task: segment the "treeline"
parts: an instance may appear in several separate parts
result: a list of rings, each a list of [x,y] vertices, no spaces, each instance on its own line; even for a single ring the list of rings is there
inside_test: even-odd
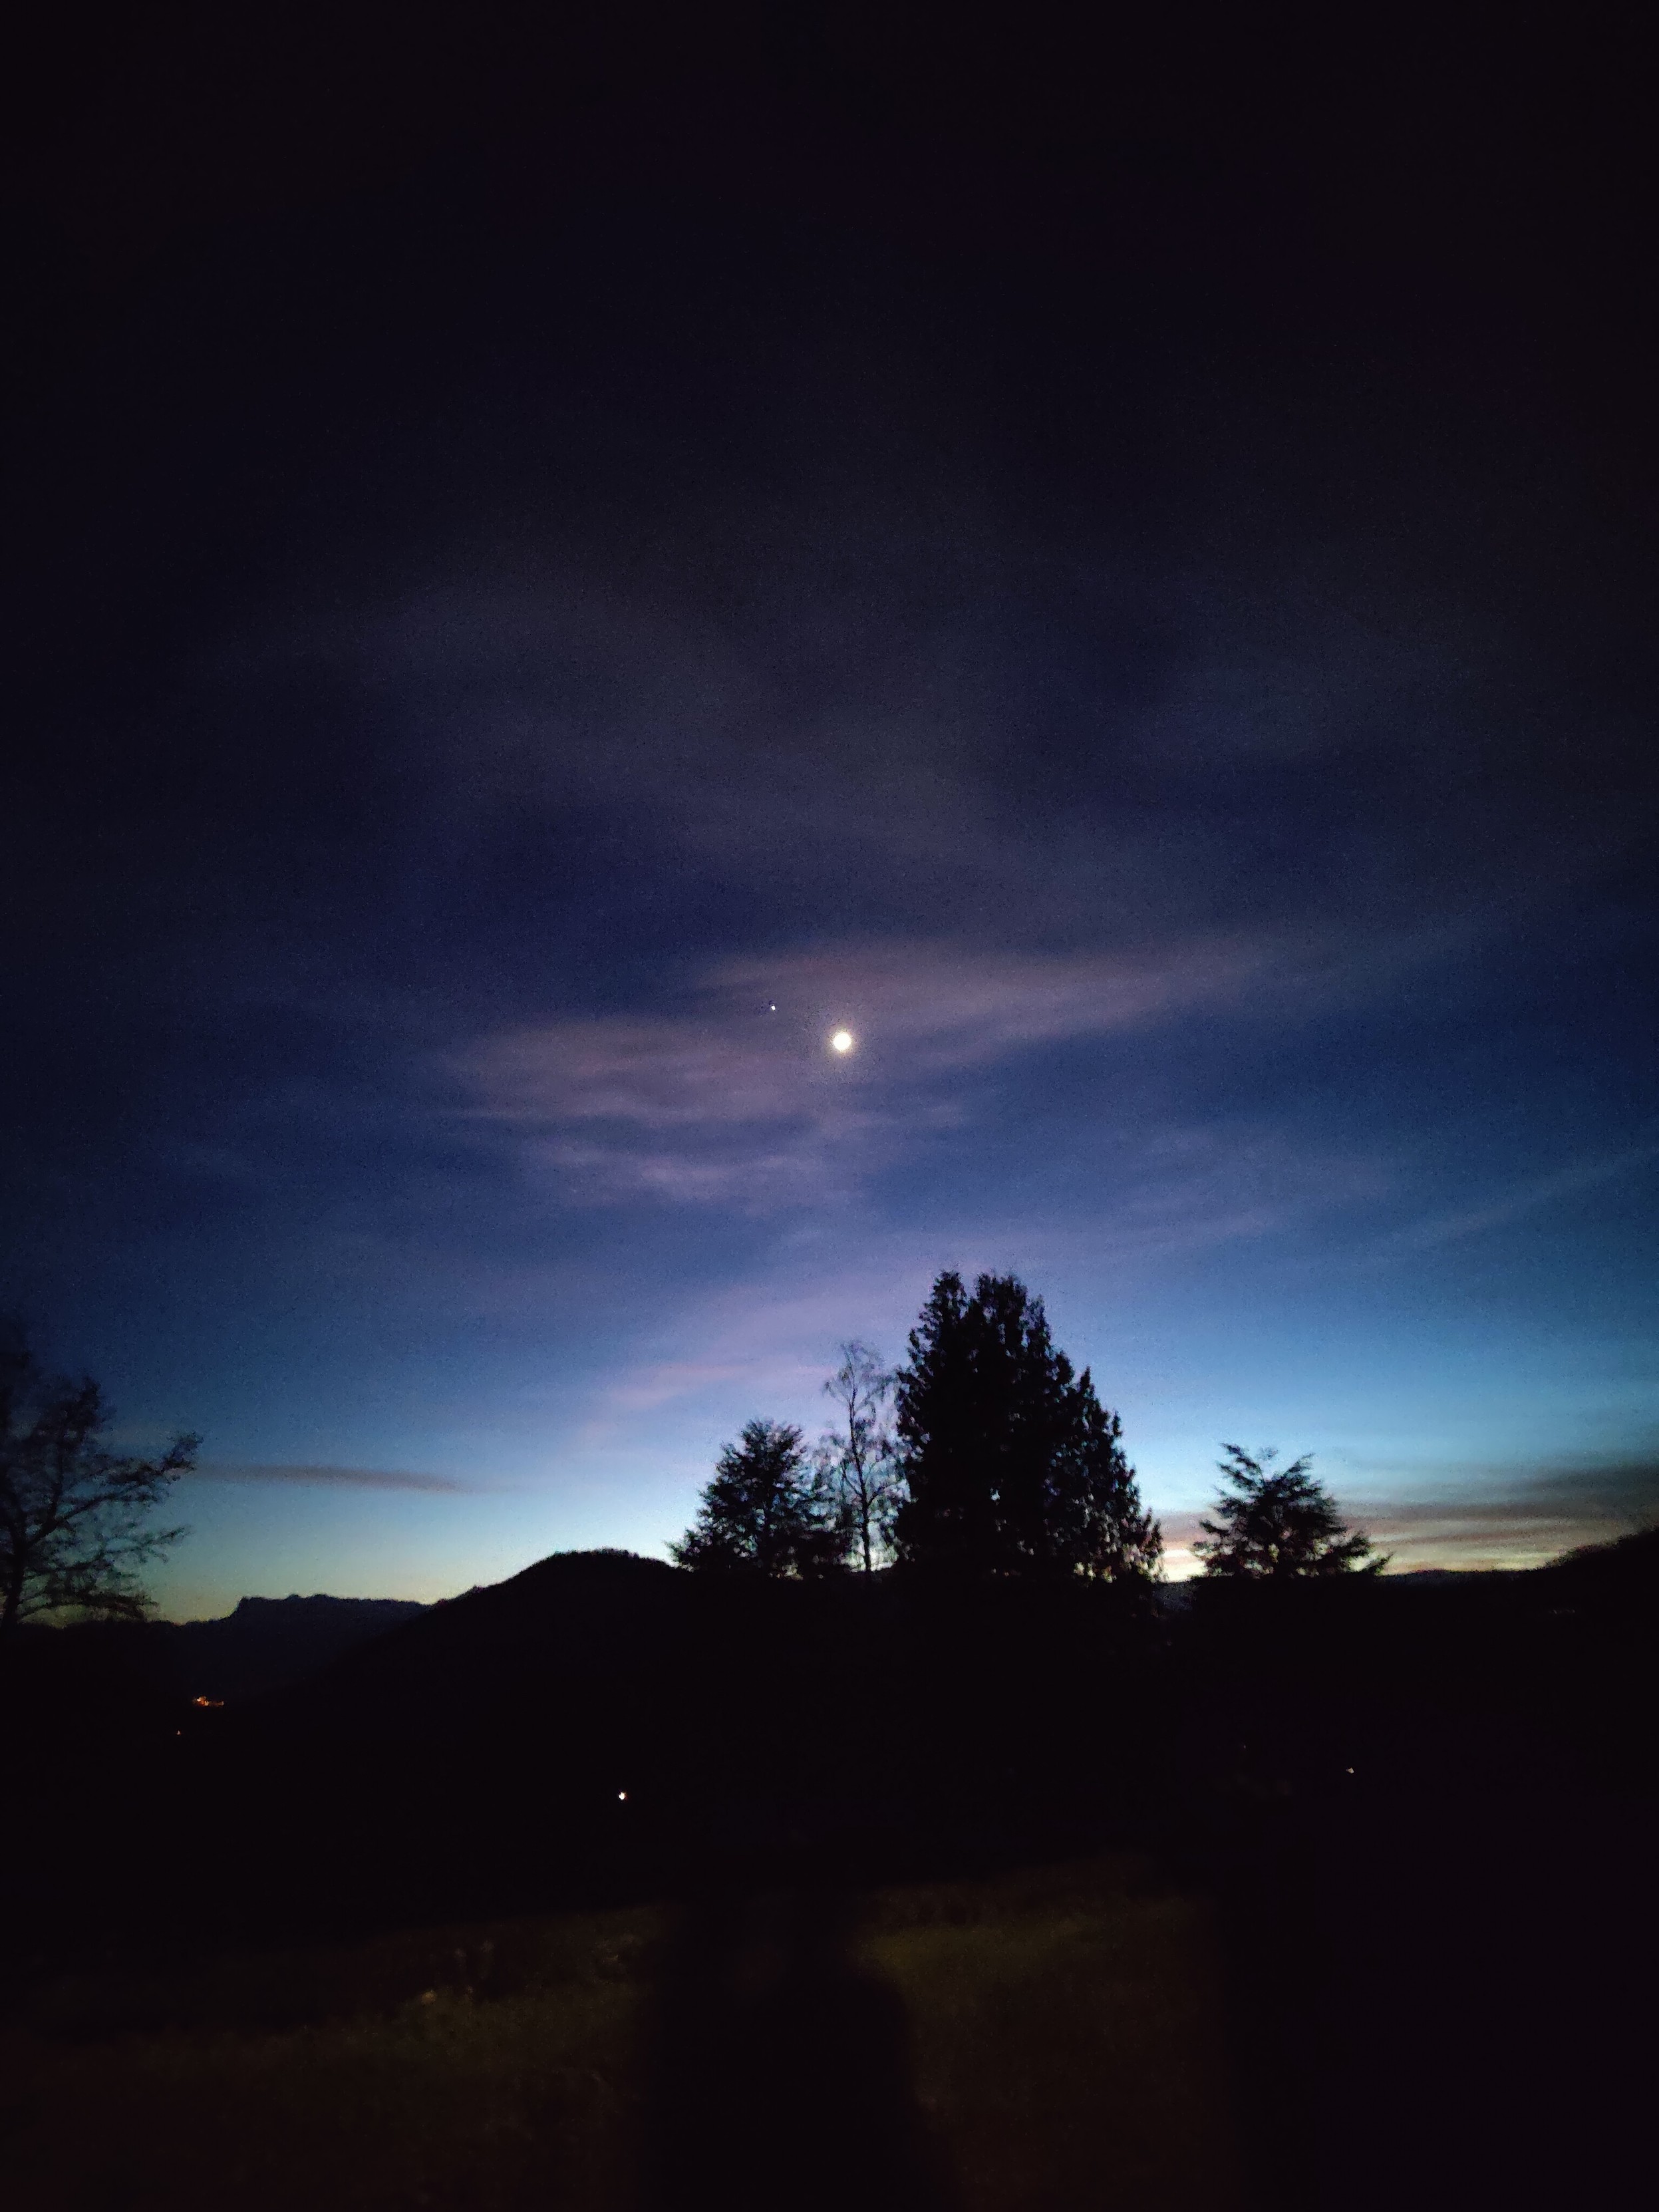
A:
[[[825,1388],[837,1407],[834,1424],[813,1447],[797,1425],[756,1419],[722,1452],[693,1526],[671,1551],[683,1567],[799,1580],[887,1565],[957,1577],[1145,1583],[1161,1577],[1164,1540],[1123,1448],[1121,1419],[1054,1342],[1042,1302],[1013,1274],[981,1273],[970,1292],[957,1273],[939,1275],[895,1371],[861,1343],[849,1342]],[[31,1353],[21,1327],[0,1321],[0,1648],[29,1620],[142,1620],[152,1608],[138,1571],[185,1532],[155,1527],[149,1516],[194,1462],[199,1439],[186,1433],[149,1459],[107,1449],[108,1410],[95,1382],[50,1374]],[[1327,1576],[1381,1567],[1364,1534],[1349,1531],[1304,1456],[1285,1468],[1229,1443],[1222,1463],[1223,1489],[1196,1549],[1208,1575],[1251,1579]]]
[[[980,1274],[970,1292],[955,1271],[940,1273],[908,1339],[906,1362],[890,1372],[866,1345],[850,1341],[824,1388],[838,1407],[835,1425],[812,1447],[799,1425],[757,1418],[723,1449],[693,1526],[671,1551],[680,1565],[802,1579],[885,1564],[958,1575],[1146,1582],[1162,1575],[1162,1529],[1143,1503],[1117,1413],[1103,1405],[1087,1367],[1079,1373],[1054,1341],[1042,1303],[1015,1275]],[[1363,1533],[1350,1533],[1304,1456],[1281,1470],[1270,1450],[1255,1456],[1231,1443],[1221,1463],[1224,1485],[1197,1550],[1209,1575],[1243,1578],[1323,1576],[1382,1567]]]

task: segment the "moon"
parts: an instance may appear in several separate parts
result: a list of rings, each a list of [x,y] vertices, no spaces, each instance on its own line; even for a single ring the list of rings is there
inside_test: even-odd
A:
[[[851,1032],[844,1028],[835,1030],[830,1039],[830,1048],[837,1054],[844,1055],[852,1049],[855,1041]]]

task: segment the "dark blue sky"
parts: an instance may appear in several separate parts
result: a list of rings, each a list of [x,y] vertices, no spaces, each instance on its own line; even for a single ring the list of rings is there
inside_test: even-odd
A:
[[[818,1422],[817,1383],[850,1334],[894,1354],[936,1268],[1015,1267],[1047,1296],[1061,1343],[1092,1366],[1178,1551],[1223,1437],[1304,1449],[1408,1562],[1532,1557],[1646,1511],[1657,1486],[1650,350],[1629,274],[1620,123],[1547,138],[1543,75],[1479,115],[1350,102],[1291,119],[1218,72],[1184,104],[1091,92],[1056,50],[933,85],[926,54],[870,58],[830,44],[780,54],[672,52],[540,100],[533,69],[447,76],[428,54],[386,85],[348,52],[337,100],[291,58],[195,56],[188,100],[159,61],[56,81],[64,117],[15,193],[28,337],[15,362],[3,1277],[50,1354],[104,1377],[134,1439],[191,1424],[208,1439],[165,1600],[186,1612],[296,1587],[434,1596],[581,1542],[657,1547],[682,1528],[720,1441],[756,1413]]]

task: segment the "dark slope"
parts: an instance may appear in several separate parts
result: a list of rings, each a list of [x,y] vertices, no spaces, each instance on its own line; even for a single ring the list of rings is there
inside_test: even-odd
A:
[[[246,1841],[235,1867],[219,1883],[218,1915],[230,1923],[323,1926],[517,1909],[632,1887],[629,1790],[642,1764],[659,1759],[673,1711],[663,1686],[672,1684],[684,1578],[666,1565],[616,1553],[556,1555],[499,1584],[441,1603],[349,1652],[314,1678],[237,1710],[208,1713],[185,1749],[185,1784],[203,1806],[231,1816]]]
[[[1073,1585],[939,1587],[890,1575],[805,1584],[698,1575],[617,1553],[562,1554],[410,1620],[283,1694],[209,1716],[181,1742],[189,1775],[247,1838],[245,1905],[392,1917],[495,1911],[669,1886],[712,1859],[760,1869],[817,1850],[889,1868],[1134,1837],[1168,1843],[1195,1871],[1231,1865],[1285,1820],[1387,1826],[1399,1808],[1445,1807],[1480,1829],[1487,1807],[1516,1797],[1537,1807],[1650,1787],[1654,1617],[1632,1553],[1537,1573],[1255,1589],[1205,1587],[1180,1614],[1115,1590]]]
[[[428,1610],[411,1601],[293,1595],[282,1599],[243,1597],[230,1615],[219,1619],[157,1625],[150,1632],[163,1644],[177,1686],[186,1695],[234,1699],[266,1694],[314,1674],[354,1648]]]
[[[843,1867],[1018,1851],[1036,1839],[1119,1826],[1147,1791],[1164,1625],[1156,1610],[1099,1588],[937,1589],[884,1577],[806,1584],[691,1574],[623,1553],[556,1555],[504,1583],[432,1608],[283,1694],[204,1717],[183,1742],[185,1785],[248,1840],[224,1909],[397,1917],[516,1910],[568,1898],[637,1893],[721,1867],[763,1871],[828,1852]]]
[[[168,1928],[255,1932],[473,1915],[664,1890],[719,1868],[763,1875],[828,1853],[845,1870],[890,1873],[1120,1840],[1155,1844],[1200,1879],[1259,1895],[1263,1850],[1336,1866],[1369,1835],[1540,1832],[1594,1803],[1650,1796],[1655,1776],[1653,1546],[1644,1540],[1535,1573],[1267,1590],[1200,1589],[1179,1608],[1084,1585],[941,1588],[887,1575],[807,1586],[697,1576],[622,1553],[564,1554],[411,1617],[278,1693],[202,1710],[137,1664],[150,1633],[53,1637],[62,1682],[44,1704],[15,1668],[1,1686],[11,1742],[34,1780],[31,1820],[11,1830],[42,1924],[87,1926],[139,1910]],[[1401,1835],[1398,1867],[1427,1860]]]
[[[322,1676],[271,1705],[266,1724],[339,1742],[371,1740],[402,1747],[465,1743],[505,1732],[557,1730],[567,1743],[577,1734],[593,1736],[600,1715],[631,1710],[649,1700],[682,1607],[682,1577],[666,1565],[619,1552],[555,1554],[497,1585],[478,1588],[422,1612],[374,1641],[346,1654]]]
[[[803,1583],[696,1575],[624,1553],[556,1554],[507,1581],[433,1608],[264,1707],[256,1718],[264,1738],[434,1757],[512,1743],[565,1769],[625,1787],[768,1793],[890,1788],[918,1768],[976,1771],[996,1759],[1025,1768],[1048,1735],[1047,1716],[1103,1688],[1109,1674],[1163,1643],[1159,1617],[1115,1592],[1079,1585],[1034,1590],[1011,1584],[951,1591],[881,1576]]]
[[[1201,1592],[1182,1663],[1193,1670],[1179,1705],[1199,1736],[1179,1762],[1189,1795],[1180,1832],[1218,1896],[1228,1952],[1240,2101],[1256,2157],[1253,2203],[1358,2212],[1412,2203],[1519,2205],[1617,2201],[1635,2160],[1645,2160],[1643,2021],[1659,1965],[1659,1922],[1650,1873],[1659,1850],[1659,1621],[1653,1540],[1638,1537],[1527,1572],[1266,1593]]]

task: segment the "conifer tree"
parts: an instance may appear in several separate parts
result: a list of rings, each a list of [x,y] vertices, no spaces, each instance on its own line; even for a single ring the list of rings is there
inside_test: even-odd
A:
[[[1305,1455],[1280,1470],[1273,1466],[1278,1452],[1267,1447],[1255,1456],[1229,1443],[1218,1466],[1224,1482],[1214,1509],[1218,1518],[1201,1520],[1206,1535],[1192,1547],[1204,1561],[1206,1576],[1257,1580],[1332,1576],[1356,1571],[1379,1573],[1388,1560],[1375,1555],[1364,1531],[1349,1532],[1327,1489],[1310,1474],[1311,1455]]]
[[[1042,1304],[1017,1277],[981,1274],[969,1295],[958,1275],[950,1270],[939,1276],[908,1343],[909,1358],[896,1382],[896,1431],[908,1495],[896,1518],[895,1541],[902,1562],[975,1573],[1086,1575],[1107,1579],[1157,1573],[1162,1542],[1156,1523],[1142,1509],[1133,1472],[1122,1451],[1121,1420],[1101,1405],[1087,1370],[1079,1376],[1053,1341]]]
[[[748,1571],[775,1577],[805,1577],[826,1571],[841,1564],[848,1545],[846,1527],[822,1478],[813,1469],[798,1426],[757,1419],[744,1425],[739,1441],[724,1447],[713,1477],[703,1491],[697,1518],[684,1537],[669,1548],[677,1565],[702,1570]]]
[[[1056,1547],[1061,1559],[1079,1572],[1101,1579],[1152,1578],[1161,1573],[1162,1535],[1157,1519],[1142,1506],[1135,1472],[1121,1446],[1121,1417],[1100,1403],[1087,1368],[1077,1380],[1074,1424],[1055,1486]]]

